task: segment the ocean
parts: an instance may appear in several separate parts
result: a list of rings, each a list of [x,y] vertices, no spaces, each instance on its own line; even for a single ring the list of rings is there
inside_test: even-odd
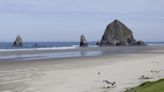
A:
[[[43,48],[47,49],[51,48],[58,49],[66,49],[79,47],[79,42],[24,42],[22,47],[13,47],[13,42],[0,42],[0,51],[9,50],[15,49],[16,50],[24,49],[37,48]],[[164,45],[164,42],[146,42],[147,45]],[[89,46],[93,47],[91,46],[96,46],[96,42],[88,42]]]
[[[0,42],[0,51],[9,50],[16,49],[14,50],[18,49],[17,50],[23,49],[38,48],[43,48],[47,49],[51,48],[58,49],[66,49],[79,47],[79,42],[24,42],[22,47],[14,47],[12,42]],[[91,46],[95,45],[97,43],[95,42],[89,42],[88,44]]]
[[[24,42],[22,47],[13,47],[13,43],[11,42],[1,42],[0,45],[0,62],[3,61],[16,61],[20,60],[22,61],[46,59],[66,58],[69,57],[76,57],[93,56],[98,56],[104,54],[102,53],[107,53],[107,51],[103,51],[95,49],[93,50],[87,49],[89,50],[82,49],[84,50],[79,49],[79,42]],[[164,42],[146,42],[147,45],[154,46],[164,46]],[[94,44],[96,44],[96,42],[89,42],[89,47],[98,47]],[[110,51],[109,53],[111,53]]]

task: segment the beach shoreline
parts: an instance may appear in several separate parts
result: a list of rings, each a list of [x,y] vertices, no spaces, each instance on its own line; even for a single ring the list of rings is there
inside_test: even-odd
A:
[[[143,53],[149,53],[144,51],[152,50],[163,49],[164,46],[150,46],[146,45],[144,46],[119,46],[101,47],[91,47],[83,48],[77,47],[79,48],[61,49],[44,49],[40,48],[26,49],[4,51],[0,51],[0,62],[17,61],[27,61],[36,60],[36,61],[53,59],[72,58],[89,57],[106,56],[106,55],[123,54]],[[153,52],[150,53],[153,54]]]
[[[10,92],[55,92],[53,91],[62,92],[109,92],[107,91],[114,92],[122,92],[129,88],[136,86],[146,81],[155,80],[162,78],[164,78],[164,67],[163,69],[164,64],[163,59],[164,61],[163,53],[164,55],[164,47],[151,47],[147,46],[143,47],[143,46],[130,47],[126,47],[117,47],[87,48],[77,49],[76,51],[86,50],[92,51],[99,50],[107,52],[97,56],[79,57],[58,58],[56,59],[53,58],[49,59],[35,60],[23,61],[21,60],[0,62],[0,91],[3,92],[9,91]],[[110,88],[105,88],[107,84],[102,81],[107,80],[113,82],[117,82],[116,87]],[[150,77],[150,79],[139,79],[142,75]],[[160,71],[158,72],[152,72],[150,71]],[[47,53],[47,51],[44,52]],[[20,52],[23,53],[25,52]]]

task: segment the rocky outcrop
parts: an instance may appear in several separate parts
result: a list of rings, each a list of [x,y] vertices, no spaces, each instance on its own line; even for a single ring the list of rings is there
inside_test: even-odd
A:
[[[144,41],[143,41],[139,40],[141,41],[137,41],[132,45],[145,45]]]
[[[16,40],[14,42],[13,46],[16,47],[20,47],[24,44],[23,43],[22,39],[20,35],[19,34],[16,38]]]
[[[88,43],[84,35],[81,35],[80,40],[80,47],[87,47],[88,45]]]
[[[97,41],[96,44],[97,45],[99,46],[100,45],[100,41]]]
[[[122,45],[126,45],[126,46],[130,45],[134,45],[139,44],[141,45],[145,42],[138,42],[140,43],[136,42],[136,41],[133,36],[133,32],[126,26],[121,22],[117,20],[114,20],[113,22],[108,25],[107,26],[103,36],[100,43],[101,47],[102,46],[119,45],[117,46]]]

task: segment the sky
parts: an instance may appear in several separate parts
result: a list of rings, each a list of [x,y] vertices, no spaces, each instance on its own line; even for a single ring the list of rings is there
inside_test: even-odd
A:
[[[88,41],[95,41],[100,40],[105,30],[106,26],[114,20],[117,19],[122,22],[132,30],[134,35],[135,39],[139,40],[150,41],[164,41],[164,0],[0,0],[0,42],[10,41],[14,41],[17,35],[21,35],[24,41],[51,41],[55,42],[64,41],[78,41],[83,33]]]

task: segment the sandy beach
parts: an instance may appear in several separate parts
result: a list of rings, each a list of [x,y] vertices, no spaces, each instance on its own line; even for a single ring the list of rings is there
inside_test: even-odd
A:
[[[127,89],[138,85],[146,81],[155,80],[159,79],[164,78],[164,46],[143,46],[139,47],[125,47],[93,48],[86,48],[74,50],[73,51],[103,51],[103,54],[95,56],[83,56],[77,57],[59,58],[55,59],[55,58],[36,60],[30,60],[26,61],[22,60],[12,61],[13,60],[0,61],[0,92],[123,92]],[[35,54],[42,53],[46,53],[63,52],[61,51],[49,51],[41,51],[15,52],[10,53],[6,52],[0,53],[1,57],[9,54],[26,54],[37,53]],[[112,85],[107,84],[105,81],[116,82],[116,84]],[[147,79],[140,79],[143,75],[149,78]],[[71,51],[73,50],[69,50],[67,51]]]

